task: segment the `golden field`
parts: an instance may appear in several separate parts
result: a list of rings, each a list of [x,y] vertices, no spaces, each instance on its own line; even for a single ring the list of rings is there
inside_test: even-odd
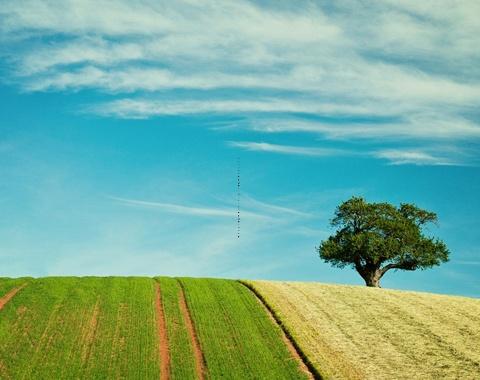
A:
[[[316,283],[248,281],[250,285],[262,296],[311,363],[325,379],[480,379],[480,300],[469,298],[353,286],[329,285]]]

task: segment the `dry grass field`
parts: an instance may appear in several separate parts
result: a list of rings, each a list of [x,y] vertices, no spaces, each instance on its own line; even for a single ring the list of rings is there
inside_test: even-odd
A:
[[[325,378],[346,379],[480,379],[480,300],[458,297],[352,286],[328,285],[313,283],[250,281],[250,285],[266,300],[310,361]]]

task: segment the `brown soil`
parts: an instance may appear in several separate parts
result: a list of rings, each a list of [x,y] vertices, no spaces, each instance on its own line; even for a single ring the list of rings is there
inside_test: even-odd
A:
[[[187,304],[185,298],[183,287],[180,293],[180,308],[184,318],[186,325],[187,330],[190,336],[195,357],[197,378],[201,380],[205,379],[205,361],[199,342]]]
[[[16,294],[18,292],[26,286],[27,285],[26,283],[22,285],[13,289],[8,292],[2,297],[0,299],[0,310],[4,309],[3,308]]]
[[[307,376],[309,380],[314,380],[319,378],[319,376],[315,376],[309,368],[303,359],[299,352],[295,346],[293,341],[289,338],[282,325],[277,319],[271,310],[262,298],[249,286],[241,281],[241,283],[245,286],[251,291],[257,300],[264,309],[269,318],[274,324],[278,325],[281,332],[282,338],[292,357],[298,364],[301,371]]]
[[[303,361],[300,355],[295,348],[290,340],[282,330],[282,339],[287,347],[293,359],[296,360],[302,372],[304,372],[310,380],[314,380],[314,377],[306,365]],[[270,312],[268,312],[269,316],[272,320],[276,324],[276,320],[275,320]],[[268,311],[267,307],[264,309]]]
[[[160,345],[159,350],[161,369],[160,375],[160,379],[165,380],[170,379],[170,355],[169,351],[166,325],[164,313],[162,304],[161,293],[159,283],[155,282],[155,304],[157,319],[158,334],[159,338]]]

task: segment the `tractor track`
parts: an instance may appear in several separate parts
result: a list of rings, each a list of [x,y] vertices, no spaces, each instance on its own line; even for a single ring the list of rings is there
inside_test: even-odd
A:
[[[158,282],[155,282],[155,307],[157,319],[157,328],[159,340],[159,345],[160,367],[160,380],[170,380],[170,354],[169,347],[165,317],[162,302],[160,286]]]
[[[25,283],[20,286],[14,288],[8,292],[2,297],[0,299],[0,310],[2,310],[9,301],[21,290],[26,286],[27,286],[27,283]]]
[[[189,333],[195,358],[197,378],[200,380],[204,380],[206,377],[206,369],[205,360],[199,341],[188,306],[186,300],[184,288],[182,283],[180,281],[181,289],[179,303],[181,311],[182,312],[187,329],[188,333]]]
[[[280,329],[282,333],[282,338],[293,358],[297,361],[301,371],[307,376],[309,380],[324,380],[321,375],[306,356],[274,310],[260,293],[251,285],[247,282],[239,280],[239,282],[249,290],[264,308],[269,317]]]

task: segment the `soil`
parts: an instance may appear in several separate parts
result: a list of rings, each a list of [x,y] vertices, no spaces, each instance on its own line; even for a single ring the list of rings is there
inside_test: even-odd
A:
[[[168,345],[168,341],[166,325],[162,302],[161,295],[160,287],[158,283],[155,283],[155,306],[157,318],[157,323],[159,340],[160,344],[159,351],[161,367],[160,378],[163,380],[170,380],[170,354]]]
[[[201,380],[205,380],[205,361],[193,323],[188,306],[186,302],[185,295],[183,289],[182,289],[179,296],[180,306],[183,315],[187,330],[190,336],[195,357],[197,378]]]
[[[245,286],[251,291],[257,300],[262,306],[267,314],[270,320],[279,327],[283,340],[290,353],[291,357],[297,362],[301,371],[306,374],[309,380],[314,380],[318,378],[318,376],[315,376],[304,361],[302,357],[291,340],[286,333],[283,327],[275,317],[271,310],[265,303],[263,299],[257,295],[258,294],[245,284],[241,283]]]
[[[22,285],[13,289],[8,292],[2,297],[0,299],[0,310],[2,310],[5,305],[22,289],[27,285],[26,283]]]

